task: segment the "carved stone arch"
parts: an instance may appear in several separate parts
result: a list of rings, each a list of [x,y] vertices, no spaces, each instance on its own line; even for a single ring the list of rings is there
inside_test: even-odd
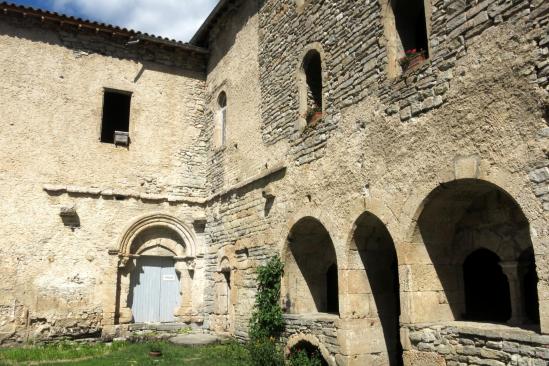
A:
[[[324,344],[321,343],[317,337],[311,334],[298,333],[292,335],[289,337],[284,350],[285,355],[287,358],[294,347],[301,343],[308,343],[313,346],[317,348],[322,356],[329,366],[336,366],[337,364],[334,357],[330,353]]]
[[[173,252],[175,257],[186,258],[194,258],[196,255],[196,240],[192,231],[184,224],[173,216],[161,213],[155,213],[142,216],[137,219],[128,226],[122,235],[119,240],[119,256],[124,257],[129,257],[137,254],[141,251],[137,244],[140,240],[139,236],[155,229],[162,229],[166,232],[170,233],[172,237],[178,241],[181,245],[174,245],[174,242],[166,241],[162,244],[166,245],[167,249]]]
[[[317,220],[329,233],[334,245],[338,263],[345,263],[345,250],[340,244],[346,240],[344,233],[341,233],[336,222],[333,218],[334,216],[324,208],[306,206],[297,210],[288,220],[286,225],[282,225],[280,230],[275,231],[275,235],[279,238],[278,249],[282,259],[285,257],[288,247],[288,238],[294,225],[298,223],[301,220],[308,217]]]
[[[357,227],[357,219],[362,215],[367,212],[378,218],[385,226],[391,237],[394,241],[398,256],[400,255],[398,245],[401,240],[400,231],[400,226],[401,224],[395,214],[383,201],[372,198],[362,198],[353,202],[349,203],[347,219],[346,223],[352,223],[350,228],[349,226],[346,233],[345,257],[342,263],[342,267],[349,264],[348,251],[354,244],[354,237]]]
[[[282,281],[282,297],[287,312],[296,314],[313,313],[330,313],[339,315],[340,303],[340,290],[344,284],[339,282],[341,278],[338,265],[341,260],[336,249],[336,245],[330,230],[335,231],[336,224],[318,210],[305,208],[301,213],[309,212],[309,214],[302,215],[295,215],[293,219],[289,221],[285,234],[281,257],[285,265],[285,271]]]
[[[476,167],[468,169],[458,167],[458,163],[457,159],[455,169],[449,168],[441,170],[434,180],[423,184],[415,184],[404,205],[401,219],[404,232],[402,238],[406,243],[414,243],[414,238],[417,234],[417,222],[426,204],[430,198],[430,194],[440,187],[458,180],[474,180],[491,184],[503,191],[513,200],[524,214],[531,224],[538,218],[531,215],[532,210],[528,210],[528,203],[524,198],[524,191],[523,182],[512,175],[495,167],[486,168],[489,164],[484,161],[475,161]],[[535,237],[534,239],[534,251],[536,248]],[[538,203],[534,197],[533,202]],[[466,162],[473,164],[469,161]]]
[[[118,254],[120,259],[118,267],[116,308],[115,323],[129,323],[133,321],[133,315],[131,307],[131,302],[133,298],[133,290],[137,274],[136,269],[139,265],[140,258],[153,257],[173,257],[174,269],[177,274],[179,283],[179,307],[174,310],[174,317],[179,321],[188,321],[192,310],[192,302],[193,280],[195,268],[196,248],[196,240],[193,232],[179,220],[172,216],[162,213],[152,213],[140,217],[129,224],[119,239],[118,244]]]
[[[520,254],[529,248],[533,251],[540,250],[535,241],[543,240],[531,226],[537,216],[535,199],[528,201],[533,192],[524,189],[525,182],[515,175],[503,172],[481,161],[477,156],[455,159],[455,167],[439,174],[439,179],[419,186],[405,203],[403,219],[405,240],[411,254],[405,260],[401,286],[406,295],[401,320],[408,323],[417,323],[473,319],[473,313],[469,311],[465,300],[464,259],[477,250],[486,249],[498,256],[509,280],[513,310],[508,322],[513,325],[532,326],[524,316],[521,291]],[[487,283],[482,283],[485,288],[494,287]],[[480,317],[475,321],[489,321]]]
[[[352,219],[353,224],[347,244],[346,291],[342,318],[353,319],[356,323],[364,322],[365,328],[364,338],[384,340],[375,351],[380,358],[384,360],[383,364],[398,365],[402,363],[402,346],[399,339],[400,329],[399,321],[401,310],[399,273],[400,269],[396,244],[385,221],[369,210],[364,210]],[[384,212],[379,207],[371,206],[378,213]],[[389,218],[393,216],[391,212],[385,212],[383,216]]]

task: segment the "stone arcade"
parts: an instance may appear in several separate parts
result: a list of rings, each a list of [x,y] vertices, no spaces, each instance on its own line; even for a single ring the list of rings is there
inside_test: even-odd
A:
[[[0,118],[2,122],[0,181],[3,241],[0,245],[0,345],[40,339],[122,336],[142,322],[193,327],[245,339],[255,293],[255,268],[276,254],[286,263],[280,303],[285,311],[287,349],[304,342],[318,348],[329,365],[546,365],[549,361],[549,3],[544,0],[222,0],[189,43],[172,41],[129,30],[0,2]]]

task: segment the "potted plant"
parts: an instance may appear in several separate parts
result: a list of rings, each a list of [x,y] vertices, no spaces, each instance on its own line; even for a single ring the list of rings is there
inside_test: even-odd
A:
[[[422,63],[427,59],[426,52],[422,49],[411,49],[405,51],[405,56],[399,61],[404,71],[412,69],[418,66]]]
[[[313,127],[321,120],[323,115],[322,110],[320,107],[316,106],[314,107],[308,109],[308,110],[305,118],[308,126],[312,126]]]
[[[154,358],[161,357],[162,355],[162,344],[159,342],[152,342],[149,346],[149,356]]]

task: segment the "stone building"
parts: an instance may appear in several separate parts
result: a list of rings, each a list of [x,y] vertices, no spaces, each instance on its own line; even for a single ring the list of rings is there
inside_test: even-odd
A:
[[[318,347],[329,365],[546,365],[549,360],[549,32],[549,2],[542,0],[222,0],[189,43],[172,41],[129,30],[0,2],[0,118],[2,122],[0,181],[3,241],[0,245],[0,343],[62,337],[118,336],[143,323],[167,323],[174,327],[186,325],[245,338],[255,292],[255,268],[277,253],[286,264],[281,302],[285,312],[287,349],[304,342]]]

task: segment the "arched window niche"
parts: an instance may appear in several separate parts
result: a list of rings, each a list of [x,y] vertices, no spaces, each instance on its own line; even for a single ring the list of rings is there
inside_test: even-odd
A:
[[[430,0],[381,0],[385,32],[387,56],[388,60],[388,76],[392,78],[396,77],[407,71],[412,70],[419,66],[430,57],[429,33],[430,25],[431,4]]]
[[[217,149],[222,148],[226,145],[227,139],[227,122],[228,116],[227,109],[228,101],[226,91],[222,91],[218,94],[217,101],[216,123],[215,126],[215,145]]]
[[[299,129],[302,130],[306,127],[313,127],[320,123],[324,115],[325,107],[323,88],[324,88],[323,65],[323,52],[320,44],[314,44],[307,47],[304,51],[301,58],[301,63],[298,74],[299,98]]]
[[[507,192],[490,182],[474,179],[461,179],[441,185],[427,196],[418,215],[416,230],[413,239],[414,245],[424,245],[429,258],[420,257],[408,265],[410,278],[407,282],[406,295],[413,308],[422,309],[413,313],[411,322],[468,321],[505,324],[530,329],[539,329],[539,307],[537,297],[537,279],[529,223],[521,208]]]
[[[290,314],[315,314],[322,313],[339,315],[339,301],[338,270],[336,254],[330,235],[323,225],[317,220],[311,217],[307,217],[302,219],[294,225],[287,239],[287,245],[285,254],[284,293],[285,311]]]

